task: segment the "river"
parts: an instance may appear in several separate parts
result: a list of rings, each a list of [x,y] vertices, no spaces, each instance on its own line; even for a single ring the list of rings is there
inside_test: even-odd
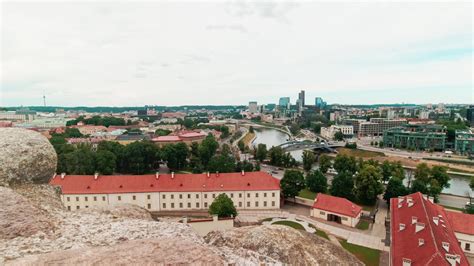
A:
[[[282,132],[274,129],[264,128],[266,129],[260,128],[256,129],[255,128],[256,138],[253,143],[255,145],[262,143],[267,145],[268,150],[273,146],[276,146],[281,144],[287,142],[289,136]],[[450,187],[443,190],[443,193],[456,195],[461,196],[466,196],[467,191],[468,192],[472,193],[469,186],[469,178],[454,175],[450,175],[451,178],[450,183]],[[299,150],[297,151],[291,151],[290,153],[296,160],[301,162],[302,158],[303,150]],[[408,183],[408,178],[406,178],[404,183]],[[410,176],[411,173],[407,171],[407,176]]]

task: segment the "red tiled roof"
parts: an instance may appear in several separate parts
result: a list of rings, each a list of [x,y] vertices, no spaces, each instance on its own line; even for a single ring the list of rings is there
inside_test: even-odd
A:
[[[411,260],[411,265],[450,265],[446,258],[446,254],[459,255],[460,262],[455,265],[470,265],[460,247],[452,229],[451,225],[447,220],[447,215],[443,207],[439,206],[424,198],[422,194],[418,192],[404,197],[391,199],[391,237],[392,241],[391,246],[391,265],[403,265],[403,259],[407,259]],[[447,252],[443,247],[443,243],[449,243],[449,251]],[[400,224],[404,224],[405,228],[400,231]],[[417,224],[420,229],[423,225],[424,228],[416,232]],[[409,207],[409,201],[413,203]],[[419,241],[424,241],[421,245]]]
[[[279,180],[264,172],[247,172],[243,175],[240,173],[232,173],[210,174],[209,177],[205,174],[175,174],[173,179],[171,174],[159,174],[158,180],[154,174],[148,175],[110,175],[98,176],[96,181],[93,175],[67,175],[62,179],[59,174],[50,180],[50,184],[60,186],[63,194],[91,194],[114,193],[164,192],[170,192],[231,191],[280,190]]]
[[[474,235],[474,215],[456,212],[446,210],[446,213],[449,221],[454,231],[460,233],[472,235]]]
[[[176,142],[181,141],[181,138],[178,136],[173,136],[170,135],[166,136],[160,136],[152,139],[152,141],[157,142]]]
[[[347,216],[354,217],[358,216],[362,209],[361,207],[344,198],[337,197],[321,193],[319,193],[315,199],[314,203],[312,208],[324,210],[336,213]]]
[[[181,134],[178,136],[181,138],[194,138],[201,137],[203,138],[207,136],[205,133],[201,132],[191,132],[187,133]]]

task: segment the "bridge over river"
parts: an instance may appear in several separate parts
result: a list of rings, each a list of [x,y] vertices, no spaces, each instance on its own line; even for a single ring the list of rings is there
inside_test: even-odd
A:
[[[342,142],[324,142],[318,143],[320,142],[302,141],[295,140],[293,141],[289,141],[279,144],[278,146],[282,148],[286,151],[305,150],[325,150],[331,152],[336,152],[334,148],[340,147],[344,147],[344,143]]]

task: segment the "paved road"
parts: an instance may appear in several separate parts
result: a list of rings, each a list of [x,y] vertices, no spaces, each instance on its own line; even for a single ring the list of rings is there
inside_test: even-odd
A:
[[[441,194],[439,197],[439,204],[441,205],[453,207],[458,208],[464,208],[467,202],[469,202],[469,198],[465,197],[456,196],[444,194]]]

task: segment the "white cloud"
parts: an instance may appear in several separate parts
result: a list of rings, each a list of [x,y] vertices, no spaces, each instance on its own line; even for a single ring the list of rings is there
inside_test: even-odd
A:
[[[241,1],[225,3],[144,2],[58,3],[4,3],[2,15],[2,72],[0,105],[39,105],[44,89],[50,105],[140,105],[149,104],[170,105],[193,104],[244,104],[250,100],[276,102],[280,96],[290,96],[294,99],[299,89],[306,89],[308,97],[326,95],[331,100],[346,103],[357,102],[391,101],[399,90],[415,88],[462,87],[467,95],[452,96],[449,89],[437,91],[439,102],[448,99],[465,103],[472,95],[472,3],[340,3],[273,2],[257,4]],[[439,50],[468,48],[471,52],[455,58],[444,58],[415,62],[419,55]],[[407,102],[425,102],[408,94],[401,100]],[[360,90],[368,93],[363,99],[350,96]],[[371,99],[371,93],[375,91],[386,96]]]

